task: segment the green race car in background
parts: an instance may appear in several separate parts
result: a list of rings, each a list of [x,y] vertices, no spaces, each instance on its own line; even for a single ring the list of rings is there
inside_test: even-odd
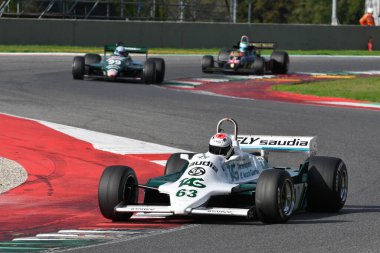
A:
[[[161,58],[148,58],[148,48],[127,47],[119,44],[104,45],[104,54],[102,58],[99,54],[86,54],[83,56],[75,56],[73,60],[72,69],[73,79],[96,78],[103,78],[109,80],[141,81],[147,84],[162,83],[165,75],[165,61]],[[145,54],[145,62],[132,60],[130,53],[137,54]],[[116,53],[118,49],[122,53],[120,54]]]

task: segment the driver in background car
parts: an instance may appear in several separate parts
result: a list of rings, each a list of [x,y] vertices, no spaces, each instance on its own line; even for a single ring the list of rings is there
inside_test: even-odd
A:
[[[116,56],[129,57],[129,55],[127,51],[125,50],[124,46],[120,46],[116,47],[116,48],[113,54],[114,55]]]
[[[239,45],[239,55],[241,58],[242,64],[244,64],[244,65],[253,61],[254,59],[254,49],[253,47],[249,45],[249,40],[248,36],[244,35],[243,35],[240,40]]]

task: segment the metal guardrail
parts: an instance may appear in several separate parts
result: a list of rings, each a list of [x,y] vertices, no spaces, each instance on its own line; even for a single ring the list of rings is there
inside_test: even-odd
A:
[[[0,16],[9,17],[46,19],[48,18],[81,19],[142,20],[163,21],[191,21],[222,22],[236,22],[237,8],[237,0],[212,1],[206,0],[135,0],[133,1],[123,0],[25,0],[0,0]]]
[[[8,7],[11,0],[6,0],[5,2],[4,0],[0,6],[0,17],[2,16],[6,8],[7,7]]]

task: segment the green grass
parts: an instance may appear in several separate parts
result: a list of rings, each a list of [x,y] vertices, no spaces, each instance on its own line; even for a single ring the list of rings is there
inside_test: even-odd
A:
[[[53,53],[57,52],[78,53],[103,53],[103,47],[93,47],[71,46],[47,45],[0,45],[0,52],[27,52],[42,52]],[[296,50],[285,50],[291,55],[357,55],[380,56],[380,50],[376,51],[369,52],[363,49],[364,50],[310,50],[306,51]],[[206,49],[192,49],[158,48],[150,48],[148,53],[155,54],[197,54],[201,55],[206,54],[210,54],[214,55],[218,53],[219,49],[218,48]],[[273,51],[269,50],[263,50],[261,54],[269,54]]]
[[[273,90],[291,92],[301,94],[305,94],[319,96],[338,97],[342,98],[346,98],[358,100],[376,102],[380,102],[380,77],[365,77],[363,78],[343,79],[327,81],[317,82],[312,82],[299,84],[283,85],[277,85],[272,88]]]

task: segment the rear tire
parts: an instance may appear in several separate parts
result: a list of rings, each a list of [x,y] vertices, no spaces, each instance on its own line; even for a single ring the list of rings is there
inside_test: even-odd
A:
[[[223,49],[219,52],[218,57],[218,66],[222,68],[229,59],[231,50],[229,49]]]
[[[74,79],[82,79],[84,78],[85,70],[85,60],[83,56],[75,56],[73,60],[72,67],[72,74]]]
[[[307,211],[337,212],[344,206],[348,192],[348,176],[346,166],[344,162],[341,159],[333,157],[313,156],[308,159],[308,198]]]
[[[175,153],[171,155],[167,161],[165,168],[164,175],[166,175],[176,173],[181,171],[184,167],[188,165],[188,161],[180,158],[180,155],[183,154],[188,154],[190,160],[194,155],[194,153]]]
[[[129,219],[132,215],[132,213],[116,213],[114,209],[120,202],[124,202],[124,204],[136,204],[138,200],[138,190],[137,186],[138,182],[134,170],[126,166],[108,166],[104,171],[100,179],[98,190],[98,197],[99,207],[102,214],[106,218],[115,221],[125,221]]]
[[[278,169],[269,169],[264,171],[260,174],[256,188],[255,198],[256,212],[259,220],[265,223],[284,223],[289,219],[293,211],[295,203],[295,198],[293,182],[288,172]]]
[[[165,73],[165,61],[161,58],[151,58],[149,59],[155,62],[156,73],[155,82],[158,83],[162,83],[164,79]]]
[[[156,62],[149,59],[144,63],[143,74],[143,80],[145,84],[152,84],[155,82],[156,78],[156,68],[155,63]]]
[[[251,68],[253,72],[254,75],[264,75],[265,69],[265,62],[263,58],[258,56],[254,59],[254,60],[251,66]]]
[[[278,52],[273,52],[271,56],[272,72],[274,74],[285,74],[288,72],[289,60],[289,56],[287,52],[283,52],[277,51]]]
[[[213,56],[209,55],[206,55],[202,57],[201,65],[202,67],[202,72],[206,73],[210,73],[213,71],[207,70],[214,67],[214,60]]]

